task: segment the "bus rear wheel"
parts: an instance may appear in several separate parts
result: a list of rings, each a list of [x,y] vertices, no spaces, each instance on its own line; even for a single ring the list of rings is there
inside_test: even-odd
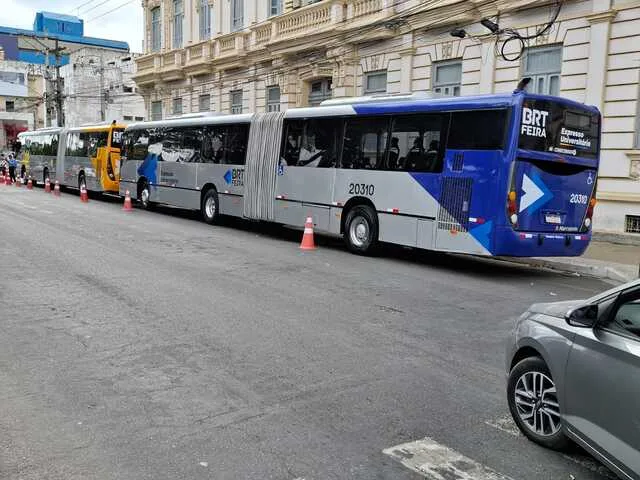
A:
[[[349,250],[354,253],[363,255],[373,253],[377,245],[378,239],[378,224],[377,215],[374,209],[368,205],[358,205],[349,210],[345,223],[344,235],[344,239]]]
[[[205,193],[202,198],[201,205],[201,213],[204,221],[208,224],[213,224],[217,222],[219,218],[219,200],[218,195],[216,190],[212,188]]]

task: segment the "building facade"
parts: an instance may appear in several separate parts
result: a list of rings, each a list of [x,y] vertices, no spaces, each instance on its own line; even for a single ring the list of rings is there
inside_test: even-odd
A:
[[[45,89],[44,68],[38,65],[32,65],[21,62],[3,59],[1,54],[5,53],[0,49],[0,149],[10,148],[20,132],[31,129],[44,127],[44,107],[41,101]]]
[[[135,72],[135,56],[107,50],[87,47],[76,51],[70,55],[69,62],[59,70],[64,82],[64,101],[65,117],[67,125],[75,126],[116,121],[122,124],[146,119],[144,99],[137,92],[137,87],[132,79]]]
[[[445,95],[466,95],[512,91],[523,76],[533,78],[529,90],[563,96],[599,107],[603,114],[602,155],[594,229],[640,234],[640,125],[638,121],[640,66],[640,0],[567,0],[562,2],[527,0],[341,0],[302,1],[290,0],[143,0],[145,19],[145,54],[136,59],[138,70],[134,78],[146,101],[147,117],[154,119],[198,111],[241,112],[277,111],[297,106],[313,106],[330,97],[430,91]],[[503,33],[497,35],[478,22],[488,17],[502,29],[515,29],[525,40],[511,39]],[[558,17],[552,18],[557,5],[562,5]]]
[[[65,119],[59,113],[57,108],[63,89],[56,77],[56,69],[69,64],[71,57],[80,50],[87,49],[98,51],[103,55],[124,57],[129,55],[129,45],[125,42],[84,36],[84,21],[78,17],[48,12],[37,12],[32,30],[20,29],[8,26],[0,26],[0,47],[6,62],[11,62],[19,71],[16,78],[12,73],[7,73],[14,83],[13,90],[28,91],[27,96],[6,96],[4,103],[5,111],[1,112],[2,104],[0,100],[0,119],[9,114],[8,110],[14,108],[13,116],[20,119],[20,125],[24,124],[26,117],[33,117],[28,128],[46,127],[62,123]],[[4,133],[0,132],[0,147],[15,141],[16,129],[11,126]],[[8,89],[2,82],[0,78],[0,88]],[[28,103],[21,102],[23,98],[28,98]],[[21,125],[18,131],[24,129]]]

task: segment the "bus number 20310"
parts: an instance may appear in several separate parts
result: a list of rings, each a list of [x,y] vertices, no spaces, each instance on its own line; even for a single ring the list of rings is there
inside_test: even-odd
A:
[[[375,186],[372,184],[349,183],[349,188],[348,193],[352,195],[360,195],[373,196],[375,192]]]

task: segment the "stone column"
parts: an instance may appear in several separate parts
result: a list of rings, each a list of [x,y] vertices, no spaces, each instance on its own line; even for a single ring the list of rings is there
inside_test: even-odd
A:
[[[615,10],[608,10],[588,15],[586,18],[590,25],[589,58],[587,79],[585,97],[585,103],[596,106],[603,112],[605,87],[608,64],[608,51],[611,21],[614,19],[617,13]]]
[[[492,37],[487,37],[482,40],[481,49],[481,55],[480,88],[480,94],[486,94],[493,93],[494,86],[495,70],[496,63],[495,46],[496,40]]]
[[[400,93],[411,93],[412,91],[413,63],[413,59],[415,54],[416,48],[406,48],[399,51],[400,59],[401,72],[400,85]]]

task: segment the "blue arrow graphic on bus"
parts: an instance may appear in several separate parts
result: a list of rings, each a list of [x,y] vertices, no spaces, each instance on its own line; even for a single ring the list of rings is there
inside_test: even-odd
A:
[[[229,170],[224,174],[224,177],[223,177],[225,181],[228,185],[231,184],[232,180],[232,172],[233,171]]]
[[[519,212],[522,213],[525,209],[530,214],[534,212],[544,204],[548,202],[554,196],[551,192],[538,176],[534,174],[530,177],[526,174],[523,174],[522,188],[523,194],[520,200]]]

